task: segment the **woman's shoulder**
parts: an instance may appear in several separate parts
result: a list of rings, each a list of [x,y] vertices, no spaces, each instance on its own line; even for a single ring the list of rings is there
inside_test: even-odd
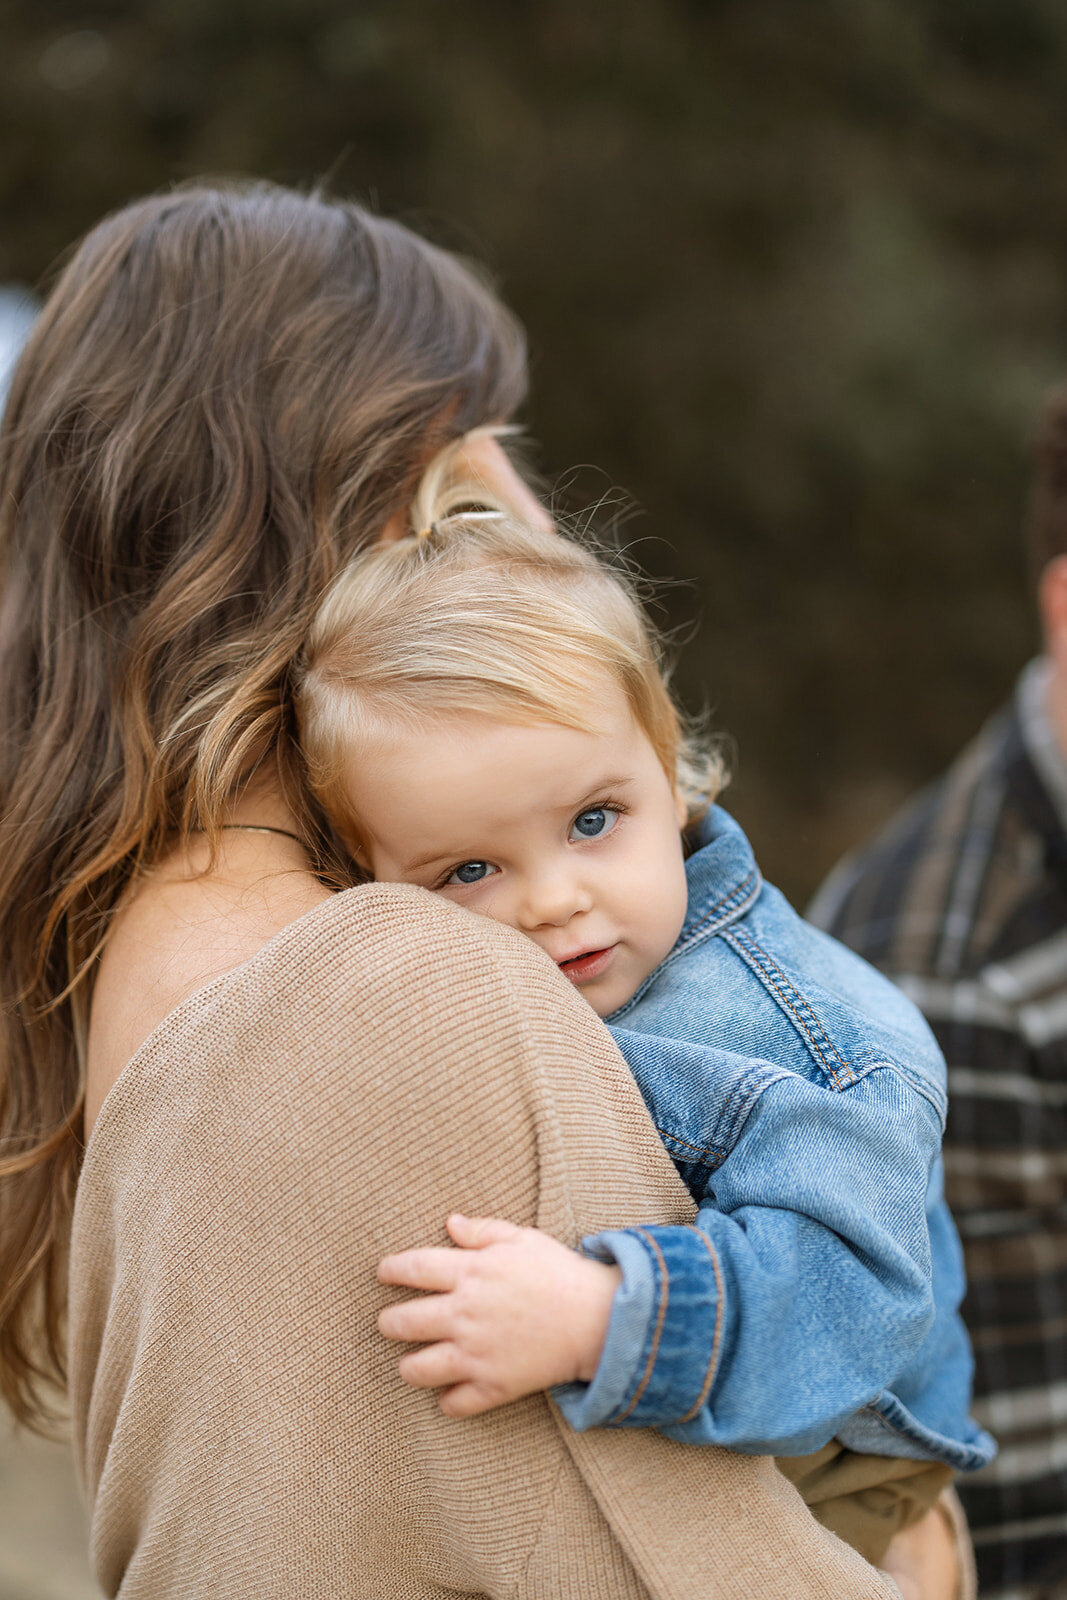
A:
[[[308,871],[297,842],[250,834],[227,840],[215,865],[209,869],[206,843],[200,840],[162,864],[143,884],[117,915],[94,985],[88,1046],[86,1129],[88,1133],[103,1100],[125,1066],[160,1024],[189,998],[255,956],[277,933],[335,897]]]
[[[259,863],[262,870],[204,876],[194,881],[181,874],[151,885],[124,910],[103,958],[93,1001],[86,1114],[87,1134],[111,1090],[122,1078],[127,1098],[157,1089],[161,1070],[178,1079],[208,1054],[221,1067],[254,1049],[296,1065],[340,1053],[370,1015],[393,1011],[410,1038],[426,1042],[441,1023],[441,1006],[452,992],[464,1026],[489,1026],[503,1009],[544,1009],[546,977],[560,981],[555,966],[521,934],[414,886],[381,883],[332,894],[304,869],[288,869],[275,860]]]

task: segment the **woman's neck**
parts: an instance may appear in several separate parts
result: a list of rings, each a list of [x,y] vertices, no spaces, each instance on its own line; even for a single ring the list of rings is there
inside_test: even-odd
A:
[[[315,878],[296,834],[299,825],[278,784],[260,782],[248,787],[220,819],[229,830],[214,857],[204,836],[179,842],[139,883],[115,920],[96,975],[90,1016],[86,1122],[88,1132],[101,1102],[125,1064],[162,1019],[189,995],[250,958],[281,929],[330,898],[330,892]]]
[[[221,818],[223,825],[232,828],[263,828],[298,835],[300,830],[297,818],[286,800],[280,784],[274,774],[254,778],[228,806]]]

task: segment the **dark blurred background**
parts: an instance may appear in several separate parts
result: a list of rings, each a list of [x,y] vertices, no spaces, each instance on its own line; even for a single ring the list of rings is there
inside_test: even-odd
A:
[[[706,704],[737,743],[733,802],[771,875],[801,902],[836,858],[942,766],[1003,696],[1035,642],[1019,541],[1030,437],[1043,392],[1067,371],[1067,9],[1057,0],[456,0],[150,0],[95,6],[7,1],[0,66],[0,279],[36,286],[51,259],[103,212],[137,194],[199,173],[256,174],[295,184],[329,181],[487,263],[530,330],[534,389],[526,417],[542,472],[574,509],[623,489],[634,507],[624,533],[651,572],[682,581],[665,596],[669,621],[696,624],[678,679],[691,706]]]

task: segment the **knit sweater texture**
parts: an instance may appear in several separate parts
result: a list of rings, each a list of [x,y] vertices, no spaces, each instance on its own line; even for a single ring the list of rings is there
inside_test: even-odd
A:
[[[397,1349],[377,1334],[376,1314],[396,1293],[377,1284],[374,1264],[387,1252],[444,1240],[443,1217],[452,1209],[540,1226],[563,1240],[641,1220],[688,1223],[694,1207],[605,1028],[529,940],[417,889],[375,884],[338,895],[277,935],[256,957],[189,998],[146,1041],[111,1091],[88,1144],[72,1237],[70,1344],[76,1451],[91,1513],[92,1565],[105,1595],[131,1600],[339,1600],[440,1600],[459,1594],[513,1600],[694,1600],[891,1600],[896,1588],[815,1521],[771,1461],[680,1445],[650,1431],[573,1433],[541,1394],[470,1420],[447,1420],[433,1396],[397,1379]]]

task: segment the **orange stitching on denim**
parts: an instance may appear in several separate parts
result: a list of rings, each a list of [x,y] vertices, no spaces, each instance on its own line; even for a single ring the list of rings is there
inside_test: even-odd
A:
[[[739,905],[743,903],[749,890],[749,885],[755,883],[756,887],[760,882],[758,868],[754,867],[744,880],[714,905],[690,928],[685,936],[686,942],[709,923],[725,907],[732,901],[736,899]]]
[[[721,1271],[716,1252],[709,1239],[701,1230],[695,1228],[691,1231],[696,1233],[708,1251],[712,1264],[717,1286],[717,1304],[712,1349],[707,1370],[702,1388],[697,1400],[689,1412],[679,1419],[682,1424],[693,1419],[701,1410],[705,1403],[716,1372],[722,1330],[724,1293]]]
[[[780,999],[801,1032],[813,1053],[824,1067],[831,1077],[836,1087],[841,1088],[842,1084],[837,1070],[826,1057],[802,1015],[791,1002],[790,994],[775,983],[773,974],[769,971],[764,973],[765,980],[773,991]],[[842,1066],[846,1066],[836,1049],[831,1045],[834,1054]]]
[[[762,947],[750,935],[743,939],[735,932],[725,936],[735,945],[748,944],[764,980],[788,1012],[813,1053],[829,1074],[838,1090],[844,1087],[837,1072],[818,1044],[803,1016],[791,1002],[790,995],[795,996],[813,1017],[827,1043],[831,1052],[852,1082],[855,1076],[850,1065],[840,1054],[829,1035],[818,1022],[818,1018],[791,984],[782,970]],[[780,985],[775,982],[775,975],[780,981]]]
[[[721,1161],[723,1153],[719,1147],[711,1146],[699,1147],[668,1130],[664,1130],[657,1125],[656,1130],[663,1141],[670,1141],[685,1146],[687,1150],[698,1156],[709,1155],[717,1156]]]
[[[662,1290],[658,1314],[646,1367],[638,1387],[625,1411],[615,1420],[618,1422],[625,1421],[637,1406],[650,1380],[657,1355],[669,1298],[669,1276],[662,1252],[654,1237],[643,1228],[638,1227],[633,1230],[647,1240],[654,1251],[659,1263],[662,1275]]]

